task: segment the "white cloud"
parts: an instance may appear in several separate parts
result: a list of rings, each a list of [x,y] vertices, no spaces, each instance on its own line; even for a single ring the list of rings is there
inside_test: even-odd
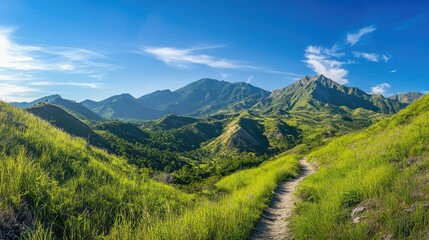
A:
[[[356,43],[360,41],[361,37],[372,32],[376,30],[376,28],[372,26],[366,26],[368,27],[361,28],[357,33],[353,33],[347,34],[346,39],[348,44],[352,45],[352,46],[356,44]]]
[[[382,83],[372,87],[371,89],[371,93],[374,94],[385,94],[388,90],[389,88],[390,90],[391,85],[387,83]]]
[[[155,57],[159,60],[169,65],[180,67],[186,67],[192,64],[197,64],[206,65],[213,68],[226,69],[246,69],[253,68],[253,66],[245,65],[236,61],[232,60],[219,58],[208,55],[194,53],[201,49],[194,49],[181,49],[170,47],[144,47],[140,50]]]
[[[387,62],[391,57],[385,54],[381,54],[381,55],[376,53],[360,52],[356,52],[356,51],[352,53],[357,58],[361,58],[365,59],[369,61],[375,62],[379,62],[382,61]]]
[[[250,83],[254,77],[253,75],[251,76],[249,76],[246,81],[246,83]]]
[[[391,73],[396,73],[397,71],[397,69],[394,69],[389,72]]]
[[[216,69],[230,69],[239,70],[256,71],[270,73],[274,74],[291,75],[297,75],[293,73],[275,70],[268,67],[265,67],[248,64],[241,61],[222,58],[217,57],[205,54],[197,53],[202,50],[220,48],[224,46],[211,46],[196,48],[181,48],[183,49],[172,47],[151,47],[145,46],[140,48],[140,53],[148,54],[163,62],[168,65],[183,68],[187,68],[193,65],[204,65]]]
[[[342,67],[349,62],[340,61],[338,58],[346,55],[342,52],[338,52],[339,50],[338,46],[335,45],[331,48],[325,48],[318,46],[313,46],[309,45],[305,50],[305,54],[307,66],[309,67],[318,74],[322,74],[327,77],[341,84],[345,84],[349,82],[346,78],[348,71]]]

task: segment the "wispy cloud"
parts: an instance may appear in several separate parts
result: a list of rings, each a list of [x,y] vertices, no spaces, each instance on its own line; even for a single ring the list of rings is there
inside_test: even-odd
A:
[[[254,77],[253,75],[251,76],[249,76],[246,81],[246,83],[250,83]]]
[[[356,51],[352,54],[357,58],[361,58],[365,59],[369,61],[376,62],[384,61],[385,62],[389,61],[391,57],[389,55],[383,54],[372,53],[364,52],[356,52]]]
[[[377,29],[373,26],[369,26],[362,28],[356,33],[351,33],[347,34],[346,39],[347,43],[353,46],[354,45],[359,42],[361,38],[365,35],[370,33],[376,30]]]
[[[0,26],[0,81],[5,83],[1,86],[2,90],[0,94],[3,98],[7,97],[17,99],[31,93],[43,91],[41,89],[30,86],[50,86],[64,84],[52,82],[48,85],[29,84],[35,81],[42,79],[46,79],[46,74],[40,75],[43,73],[49,72],[57,74],[73,74],[95,79],[100,79],[110,70],[115,68],[114,65],[107,63],[108,58],[102,54],[87,49],[66,47],[50,46],[38,46],[18,43],[13,37],[16,28],[4,27]],[[70,82],[68,85],[74,84],[74,86],[90,87],[95,88],[101,85],[97,83],[96,85],[90,83]],[[19,85],[15,82],[20,81]]]
[[[346,78],[348,71],[342,66],[350,62],[340,61],[339,58],[344,56],[346,54],[340,51],[337,45],[332,46],[334,47],[329,48],[325,48],[318,46],[308,46],[305,50],[305,54],[306,60],[304,60],[310,68],[318,74],[322,74],[331,79],[341,84],[345,84],[349,82]]]
[[[29,74],[27,74],[23,72],[11,72],[0,70],[0,81],[17,81],[32,80],[33,78],[33,76]]]
[[[237,70],[256,71],[275,74],[290,75],[295,75],[294,73],[281,71],[273,69],[268,67],[253,65],[242,61],[229,59],[225,58],[220,58],[215,56],[199,53],[201,51],[207,49],[214,49],[224,47],[223,45],[219,45],[215,46],[211,46],[195,48],[186,48],[164,47],[153,47],[145,46],[141,47],[139,52],[150,55],[163,62],[168,65],[177,67],[182,68],[187,68],[193,65],[204,65],[216,69],[228,69]]]
[[[389,72],[391,73],[396,73],[397,71],[397,69],[394,69]]]
[[[143,52],[151,55],[169,65],[180,67],[187,67],[192,64],[197,64],[206,65],[213,68],[226,69],[244,69],[253,68],[253,66],[246,65],[233,60],[225,59],[203,54],[197,54],[196,52],[202,48],[196,48],[182,49],[171,47],[142,47],[141,50]],[[209,47],[212,48],[217,48],[215,47]]]
[[[385,94],[388,90],[389,88],[390,90],[391,85],[387,83],[382,83],[372,87],[371,89],[371,93],[374,94]]]

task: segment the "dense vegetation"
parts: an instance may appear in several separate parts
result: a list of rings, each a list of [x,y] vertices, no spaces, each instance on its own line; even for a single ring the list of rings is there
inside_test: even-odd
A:
[[[336,139],[326,146],[312,153],[308,156],[311,161],[320,166],[318,172],[303,181],[298,196],[301,200],[297,207],[293,220],[293,229],[298,239],[324,239],[328,238],[353,239],[388,239],[392,238],[405,239],[423,239],[428,237],[429,215],[428,210],[429,190],[428,186],[429,164],[427,160],[429,156],[428,142],[429,138],[429,97],[427,96],[396,115],[358,133],[349,135]]]

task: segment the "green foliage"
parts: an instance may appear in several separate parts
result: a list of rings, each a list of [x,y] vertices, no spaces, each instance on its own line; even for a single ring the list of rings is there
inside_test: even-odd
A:
[[[360,203],[361,202],[363,197],[362,196],[358,191],[354,190],[349,190],[351,191],[345,191],[342,195],[340,200],[342,208],[343,207],[353,207]]]

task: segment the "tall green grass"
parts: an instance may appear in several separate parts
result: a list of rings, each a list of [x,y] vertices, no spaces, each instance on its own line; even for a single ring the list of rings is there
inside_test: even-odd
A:
[[[272,192],[280,181],[297,176],[299,171],[299,165],[297,156],[285,156],[270,162],[268,162],[257,168],[240,171],[224,178],[216,184],[218,191],[215,198],[211,200],[206,199],[199,202],[195,207],[187,209],[180,214],[170,213],[162,220],[156,220],[149,222],[140,221],[136,224],[132,224],[128,219],[125,219],[114,228],[110,237],[114,239],[217,239],[244,239],[248,237],[252,230],[255,224],[272,195]]]
[[[429,97],[426,96],[400,113],[365,130],[336,139],[326,146],[310,154],[308,158],[321,167],[317,172],[303,181],[297,194],[301,200],[298,204],[292,219],[292,227],[297,239],[380,239],[390,237],[398,239],[426,239],[429,235],[429,160]],[[351,211],[358,206],[363,206],[368,209],[359,214],[360,222],[352,223]]]

